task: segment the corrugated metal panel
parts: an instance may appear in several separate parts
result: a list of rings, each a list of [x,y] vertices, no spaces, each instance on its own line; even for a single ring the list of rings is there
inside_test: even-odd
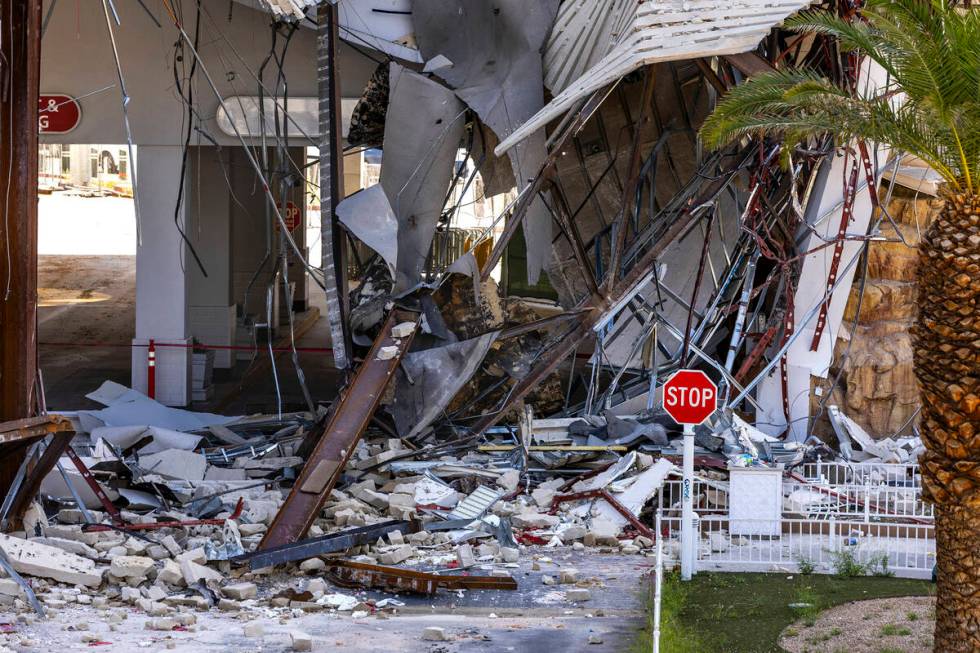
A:
[[[715,0],[669,0],[665,2],[644,2],[620,10],[631,15],[631,23],[608,53],[567,87],[540,111],[498,145],[495,152],[499,156],[566,111],[579,100],[623,76],[648,64],[746,52],[754,48],[776,26],[789,16],[810,4],[812,0],[738,0],[728,7],[719,7]],[[601,48],[602,37],[593,33],[590,18],[594,3],[577,0],[575,4],[581,15],[561,17],[563,28],[555,37],[557,49],[575,62],[561,72],[557,69],[548,76],[555,83],[561,82],[584,61],[591,61]],[[582,30],[575,46],[571,30],[575,26]],[[618,25],[619,16],[605,17]],[[613,29],[600,31],[612,35]]]
[[[546,87],[555,94],[560,93],[572,82],[580,77],[612,50],[615,45],[628,35],[640,3],[636,0],[568,0],[561,5],[543,57]]]

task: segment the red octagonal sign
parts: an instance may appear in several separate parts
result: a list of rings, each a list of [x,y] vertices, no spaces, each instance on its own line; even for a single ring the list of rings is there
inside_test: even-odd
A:
[[[705,421],[717,408],[717,386],[705,373],[698,370],[679,370],[666,381],[663,387],[663,406],[666,411],[677,423],[697,425]]]

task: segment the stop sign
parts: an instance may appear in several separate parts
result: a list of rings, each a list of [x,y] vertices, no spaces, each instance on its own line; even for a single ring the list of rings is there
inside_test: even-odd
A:
[[[278,201],[276,205],[280,210],[283,219],[289,232],[293,232],[302,222],[302,215],[299,207],[293,201],[287,201],[285,210],[283,210],[281,205]],[[279,224],[276,222],[276,229],[280,228]]]
[[[663,405],[665,410],[677,423],[696,425],[702,423],[717,409],[717,386],[705,373],[697,370],[679,370],[666,381],[663,387]]]

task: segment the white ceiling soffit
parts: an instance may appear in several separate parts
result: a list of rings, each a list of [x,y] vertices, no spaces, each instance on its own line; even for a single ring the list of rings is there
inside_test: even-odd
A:
[[[562,5],[545,56],[546,83],[562,90],[553,100],[498,145],[494,152],[499,156],[566,111],[579,100],[637,69],[649,64],[739,53],[752,50],[776,26],[788,17],[810,4],[812,0],[737,0],[722,8],[716,0],[660,0],[656,2],[637,0],[573,0]]]
[[[357,46],[370,48],[410,62],[422,63],[422,58],[416,46],[412,18],[412,0],[330,0],[338,5],[339,33],[341,38]],[[300,20],[306,15],[306,11],[318,4],[317,0],[255,0],[278,17],[287,16]]]
[[[279,133],[285,133],[288,138],[307,138],[314,139],[319,138],[318,99],[314,97],[290,97],[285,103],[279,99],[277,116],[275,100],[268,97],[263,98],[265,112],[264,119],[264,131],[262,127],[262,116],[258,96],[231,96],[225,99],[224,106],[219,106],[217,113],[217,123],[222,132],[230,136],[240,135],[246,138],[255,138],[263,135],[273,138],[277,136],[277,118],[279,122]],[[353,110],[358,102],[358,98],[341,98],[341,113],[342,137],[346,138]],[[288,117],[283,114],[284,110],[288,112]]]

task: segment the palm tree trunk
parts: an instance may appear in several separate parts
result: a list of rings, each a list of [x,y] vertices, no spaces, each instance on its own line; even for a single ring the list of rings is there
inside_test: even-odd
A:
[[[934,651],[946,653],[980,651],[980,196],[947,193],[944,206],[927,231],[921,245],[918,277],[919,317],[913,330],[915,368],[922,396],[921,434],[926,451],[921,458],[924,497],[936,507],[937,561],[938,583]]]

